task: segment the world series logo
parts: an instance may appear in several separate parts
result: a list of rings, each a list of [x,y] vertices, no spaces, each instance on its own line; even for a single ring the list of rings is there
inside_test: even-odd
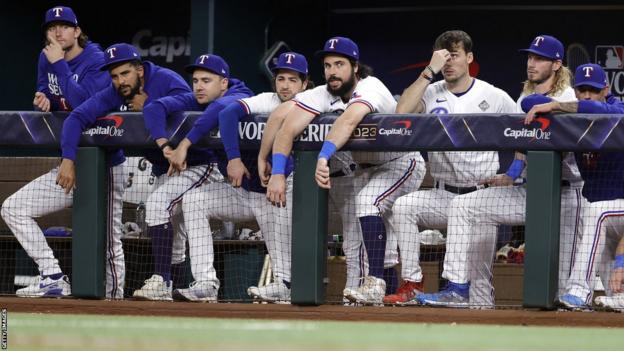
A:
[[[607,74],[608,83],[612,94],[621,98],[624,97],[624,46],[620,45],[597,45],[595,48],[595,62],[603,68]]]

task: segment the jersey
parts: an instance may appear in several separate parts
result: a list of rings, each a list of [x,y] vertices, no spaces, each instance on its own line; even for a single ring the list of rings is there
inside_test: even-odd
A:
[[[100,117],[112,111],[124,110],[126,102],[118,93],[114,86],[110,85],[87,100],[69,115],[64,122],[61,139],[62,157],[68,159],[75,160],[81,133],[89,127]],[[153,101],[165,96],[181,94],[190,92],[189,86],[180,75],[168,69],[160,67],[148,61],[144,61],[144,85],[143,90],[148,96],[144,104],[146,106]],[[122,150],[112,150],[109,165],[119,165],[125,160]]]
[[[564,153],[562,161],[561,177],[565,180],[569,181],[571,185],[577,186],[581,186],[582,182],[582,179],[573,153]],[[567,87],[558,95],[546,95],[556,101],[563,102],[577,101],[575,93],[573,88]],[[527,95],[521,94],[517,101],[516,106],[518,113],[524,113],[521,106],[522,101]],[[526,168],[522,175],[526,179]]]
[[[262,186],[261,181],[258,174],[257,161],[258,154],[256,150],[245,150],[241,151],[239,148],[239,121],[245,116],[251,114],[268,114],[278,107],[282,102],[276,93],[262,93],[252,97],[240,99],[225,108],[219,115],[219,128],[226,155],[226,158],[219,158],[219,168],[222,174],[227,174],[227,161],[237,158],[240,158],[250,174],[250,178],[243,178],[241,187],[246,190],[261,193],[266,193],[266,188]],[[285,174],[287,175],[292,172],[294,165],[292,157],[289,157]]]
[[[197,119],[191,132],[196,131],[198,137],[190,137],[191,142],[196,143],[201,136],[215,128],[218,122],[218,116],[222,109],[237,98],[246,97],[252,94],[242,81],[232,78],[228,82],[228,87],[223,96],[218,98],[206,105],[200,105],[192,92],[164,97],[154,101],[145,107],[144,111],[145,123],[153,139],[168,138],[166,130],[166,119],[179,118],[182,111],[204,111]],[[210,163],[216,161],[213,152],[206,148],[194,148],[189,149],[187,157],[187,164],[191,166]],[[152,171],[155,176],[159,176],[167,172],[169,164],[160,151],[153,150],[146,154],[146,158],[153,164]],[[198,132],[197,124],[201,125]]]
[[[396,109],[396,101],[388,89],[380,80],[375,77],[370,76],[359,80],[349,101],[345,103],[341,98],[330,94],[325,84],[314,89],[303,92],[297,95],[294,100],[299,107],[315,115],[331,112],[341,113],[352,104],[359,103],[366,105],[372,113],[393,114]],[[366,152],[359,151],[352,152],[353,160],[357,163],[378,165],[399,158],[405,154],[401,152]]]
[[[557,101],[562,102],[577,101],[576,97],[573,87],[566,87],[560,94],[556,95],[545,95]],[[523,110],[521,105],[523,100],[527,95],[527,94],[522,93],[519,97],[516,104],[518,114],[519,113],[526,113]]]
[[[576,158],[584,183],[582,192],[584,197],[590,202],[604,201],[624,198],[624,152],[585,152],[576,154]],[[578,106],[578,113],[595,114],[624,114],[624,104],[615,99],[609,99],[606,103],[594,101],[579,101]]]
[[[108,72],[100,71],[100,66],[104,65],[104,54],[98,44],[89,42],[80,54],[74,58],[68,61],[62,59],[51,65],[43,52],[39,55],[38,70],[37,91],[44,93],[50,101],[50,111],[70,111],[76,108],[91,96],[111,84],[110,76]]]
[[[484,81],[474,78],[471,87],[465,92],[457,95],[449,91],[445,81],[439,81],[429,85],[425,91],[422,100],[425,112],[435,114],[494,113],[498,114],[515,112],[515,103],[507,93]],[[489,152],[455,151],[451,152],[446,151],[442,152],[429,152],[430,169],[431,175],[435,179],[454,186],[465,187],[474,186],[480,182],[496,174],[499,167],[498,153],[493,151]]]

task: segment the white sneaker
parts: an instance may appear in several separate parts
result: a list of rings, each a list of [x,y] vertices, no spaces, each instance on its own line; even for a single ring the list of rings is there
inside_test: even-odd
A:
[[[166,284],[160,275],[153,274],[149,279],[145,280],[142,288],[134,291],[133,296],[136,299],[142,300],[159,301],[172,301],[172,284],[169,280]]]
[[[344,289],[343,294],[349,301],[366,305],[371,305],[382,306],[386,290],[386,284],[384,280],[373,276],[366,276],[361,286],[357,288],[348,288]]]
[[[611,296],[600,296],[595,299],[595,303],[599,306],[621,312],[624,312],[624,294],[618,294]]]
[[[217,302],[218,290],[212,283],[205,281],[199,282],[195,281],[190,284],[189,288],[183,289],[177,289],[173,291],[173,299],[177,301],[204,302]]]
[[[49,277],[44,278],[40,276],[38,281],[26,287],[16,291],[16,295],[20,297],[62,297],[71,295],[71,286],[67,276],[63,275],[62,277],[56,280]]]
[[[252,286],[247,289],[248,295],[255,299],[267,302],[280,303],[290,303],[291,299],[291,295],[290,290],[283,282],[274,282],[264,286],[260,287]]]

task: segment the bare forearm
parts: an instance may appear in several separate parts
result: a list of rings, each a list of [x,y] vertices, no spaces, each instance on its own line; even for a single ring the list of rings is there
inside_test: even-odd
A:
[[[430,81],[423,77],[422,73],[416,81],[409,86],[403,93],[397,105],[396,109],[396,113],[421,113],[425,110],[422,102],[422,98],[427,87],[430,83]]]
[[[577,101],[569,102],[560,102],[552,101],[555,105],[552,111],[556,111],[566,113],[574,113],[578,112],[578,103]]]
[[[274,143],[277,132],[282,125],[284,120],[284,116],[279,115],[271,115],[264,130],[261,142],[261,146],[259,152],[259,158],[266,159],[268,156]]]

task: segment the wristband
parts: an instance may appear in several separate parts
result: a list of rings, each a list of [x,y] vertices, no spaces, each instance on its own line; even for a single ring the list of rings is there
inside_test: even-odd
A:
[[[507,175],[514,180],[520,176],[524,168],[524,161],[518,159],[514,159],[514,160],[505,174]]]
[[[168,146],[172,148],[173,148],[170,142],[168,141],[167,141],[159,146],[160,150],[164,150],[164,148]]]
[[[326,158],[324,159],[329,160],[331,157],[336,151],[336,145],[330,141],[324,141],[322,148],[319,154],[317,159]]]
[[[285,170],[288,158],[286,155],[278,153],[274,153],[272,156],[272,173],[273,175],[278,174],[284,175],[285,174]]]
[[[425,72],[424,70],[421,74],[421,76],[430,82],[434,81],[433,80],[433,77],[428,76]]]
[[[430,65],[429,65],[425,68],[430,71],[432,75],[432,77],[436,75],[436,72],[432,69]]]
[[[613,265],[613,269],[622,268],[624,268],[624,254],[620,254],[615,256],[615,260]]]

